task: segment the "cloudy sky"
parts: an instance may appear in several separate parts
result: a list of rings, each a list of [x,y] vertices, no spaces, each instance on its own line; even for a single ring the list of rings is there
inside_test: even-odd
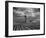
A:
[[[16,9],[14,6],[13,11],[15,13],[21,14],[19,15],[21,16],[25,16],[23,15],[30,16],[35,17],[35,16],[40,14],[40,9],[38,8],[21,8],[17,7]]]

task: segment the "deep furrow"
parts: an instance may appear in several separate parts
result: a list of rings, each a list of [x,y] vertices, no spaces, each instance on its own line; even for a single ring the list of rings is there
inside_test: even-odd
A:
[[[24,27],[29,30],[31,29],[28,27]]]
[[[21,29],[21,30],[25,30],[25,29],[22,24]]]
[[[25,28],[25,26],[23,26],[24,28],[24,30],[28,30],[28,28]]]
[[[17,30],[19,30],[18,25],[15,26],[17,26]]]
[[[15,30],[17,30],[17,26],[15,24],[13,28]]]

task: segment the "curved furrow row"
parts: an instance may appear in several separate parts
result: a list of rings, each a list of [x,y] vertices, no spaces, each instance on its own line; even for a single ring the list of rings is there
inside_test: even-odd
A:
[[[30,30],[30,28],[23,25],[24,30]]]

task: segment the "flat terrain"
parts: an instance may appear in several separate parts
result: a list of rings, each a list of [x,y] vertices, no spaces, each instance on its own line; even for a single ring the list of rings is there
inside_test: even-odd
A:
[[[24,8],[20,7],[22,8],[18,7],[14,7],[13,10],[13,28],[14,32],[16,30],[39,30],[40,28],[40,8]]]
[[[28,18],[25,23],[25,17],[21,16],[23,17],[14,17],[13,20],[14,18],[13,23],[13,30],[39,30],[40,28],[40,20],[37,18],[31,18],[31,16],[29,20]]]

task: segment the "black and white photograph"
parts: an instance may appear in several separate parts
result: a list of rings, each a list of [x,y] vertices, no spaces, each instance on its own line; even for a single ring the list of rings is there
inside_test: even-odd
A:
[[[13,29],[14,31],[19,30],[39,30],[40,28],[40,8],[29,8],[17,7],[13,7]]]
[[[44,17],[45,11],[45,3],[41,3],[31,2],[21,2],[17,1],[19,2],[15,1],[11,1],[13,2],[9,1],[8,2],[6,1],[5,8],[6,6],[5,10],[6,12],[5,13],[6,17],[4,18],[6,19],[5,22],[6,20],[5,25],[6,30],[5,28],[6,35],[5,33],[6,37],[8,36],[10,37],[23,36],[30,36],[43,35],[45,34],[45,22],[44,18],[46,17]]]

